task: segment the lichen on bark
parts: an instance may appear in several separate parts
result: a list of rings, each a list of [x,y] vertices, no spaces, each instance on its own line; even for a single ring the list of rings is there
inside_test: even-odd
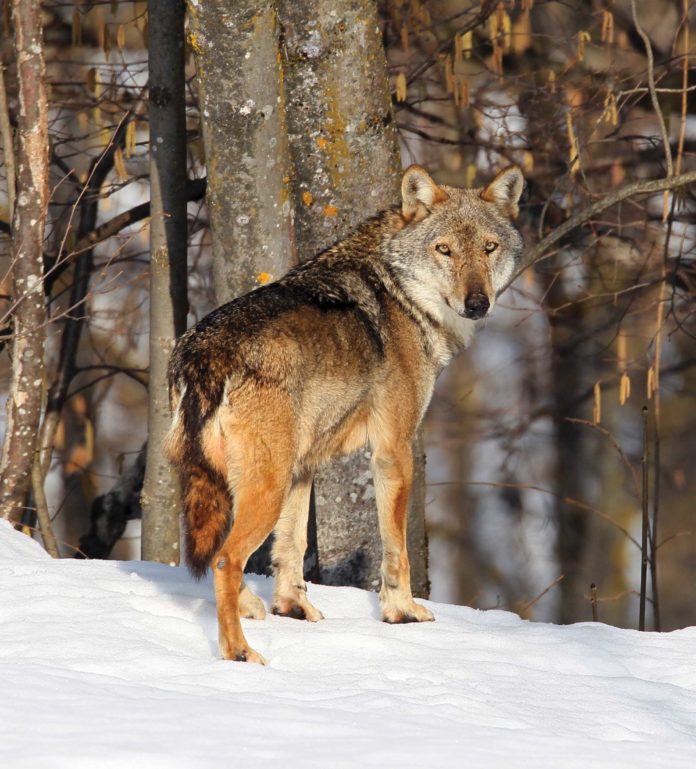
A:
[[[43,252],[44,230],[48,201],[48,119],[40,3],[36,0],[13,0],[11,7],[16,58],[19,102],[16,150],[17,155],[16,202],[12,224],[12,277],[13,311],[12,376],[7,407],[7,425],[0,470],[0,516],[15,521],[20,517],[30,484],[41,412],[44,380],[44,346],[46,317],[43,284]]]

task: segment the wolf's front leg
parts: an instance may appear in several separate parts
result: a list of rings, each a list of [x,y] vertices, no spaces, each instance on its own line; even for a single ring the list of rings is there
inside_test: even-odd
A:
[[[275,529],[275,537],[272,552],[272,563],[275,574],[275,581],[272,612],[279,615],[316,622],[323,619],[323,614],[311,604],[307,597],[307,588],[303,575],[304,556],[307,545],[307,526],[312,478],[310,473],[294,482],[284,505],[278,522]]]
[[[410,443],[404,443],[394,447],[376,447],[372,461],[380,531],[383,548],[383,557],[381,569],[382,584],[380,592],[381,615],[384,622],[401,623],[430,621],[435,618],[427,608],[415,602],[412,597],[406,535],[409,497],[411,489],[413,473],[412,449]]]

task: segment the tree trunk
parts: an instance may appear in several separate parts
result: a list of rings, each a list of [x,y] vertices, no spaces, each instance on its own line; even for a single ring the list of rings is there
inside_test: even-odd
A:
[[[12,376],[7,408],[7,425],[0,474],[0,516],[15,521],[19,519],[30,484],[41,412],[44,377],[44,348],[46,313],[44,300],[42,251],[48,199],[48,145],[47,122],[48,117],[40,4],[37,0],[14,0],[12,5],[19,99],[17,142],[17,191],[12,230],[12,275],[14,306],[14,331],[12,355]]]
[[[385,59],[374,0],[313,0],[303,3],[283,0],[279,3],[284,45],[283,50],[288,126],[293,173],[296,237],[300,259],[308,258],[344,236],[362,220],[399,201],[400,165],[397,134],[393,119]],[[368,451],[338,460],[318,476],[316,487],[319,550],[323,581],[351,585],[374,589],[378,586],[381,556]],[[409,540],[414,594],[428,595],[427,548],[424,521],[424,462],[420,440],[415,451],[416,474],[409,518]]]
[[[141,499],[143,513],[142,530],[142,559],[179,564],[179,502],[174,472],[162,452],[162,442],[171,421],[167,391],[167,365],[176,337],[185,331],[187,311],[187,231],[184,27],[185,5],[181,0],[150,0],[149,7],[149,93],[151,212],[150,237],[151,267],[150,316],[150,357],[148,443],[145,477]]]
[[[227,0],[210,0],[190,7],[193,32],[190,38],[196,57],[208,180],[207,199],[213,236],[213,268],[216,299],[221,304],[285,273],[295,261],[289,183],[291,173],[285,119],[285,101],[279,53],[279,28],[275,3],[270,0],[231,2]],[[249,561],[247,568],[251,572],[270,573],[270,539]],[[316,564],[316,537],[309,536],[308,561],[310,567]]]
[[[551,311],[550,316],[552,411],[555,429],[554,506],[554,517],[557,527],[556,550],[560,571],[565,576],[559,587],[561,597],[557,618],[560,623],[566,624],[588,618],[582,614],[584,601],[583,595],[589,585],[583,584],[583,564],[587,542],[588,514],[586,510],[564,500],[569,499],[586,502],[585,460],[585,444],[582,427],[567,420],[582,417],[582,407],[578,405],[578,397],[585,383],[584,371],[587,367],[587,360],[582,358],[580,349],[583,339],[583,303],[573,303],[565,291],[562,279],[552,275],[546,293],[546,302]]]
[[[196,57],[208,181],[207,196],[213,239],[215,293],[218,303],[223,303],[285,273],[294,260],[292,241],[292,211],[289,189],[290,171],[284,110],[283,79],[278,56],[279,30],[275,4],[269,0],[209,0],[190,5],[192,28],[191,41]]]

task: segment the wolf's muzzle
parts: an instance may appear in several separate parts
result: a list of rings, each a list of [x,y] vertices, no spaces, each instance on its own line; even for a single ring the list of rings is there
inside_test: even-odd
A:
[[[467,296],[465,300],[465,314],[467,318],[474,320],[482,318],[486,315],[490,306],[490,302],[487,296],[482,293],[475,293]]]

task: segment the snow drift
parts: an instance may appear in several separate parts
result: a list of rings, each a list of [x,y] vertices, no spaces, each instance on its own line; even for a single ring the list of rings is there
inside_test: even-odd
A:
[[[52,561],[38,545],[0,520],[0,765],[6,769],[55,767],[100,769],[104,768],[283,767],[478,768],[695,767],[696,763],[696,629],[665,634],[639,633],[592,623],[563,627],[525,622],[510,613],[428,603],[438,621],[421,625],[390,626],[380,622],[376,595],[355,589],[310,586],[311,599],[328,617],[317,625],[269,615],[264,622],[244,621],[249,641],[267,657],[268,668],[218,660],[215,609],[211,582],[194,583],[184,570],[145,562]],[[268,602],[272,590],[269,579],[251,578],[252,587]]]

